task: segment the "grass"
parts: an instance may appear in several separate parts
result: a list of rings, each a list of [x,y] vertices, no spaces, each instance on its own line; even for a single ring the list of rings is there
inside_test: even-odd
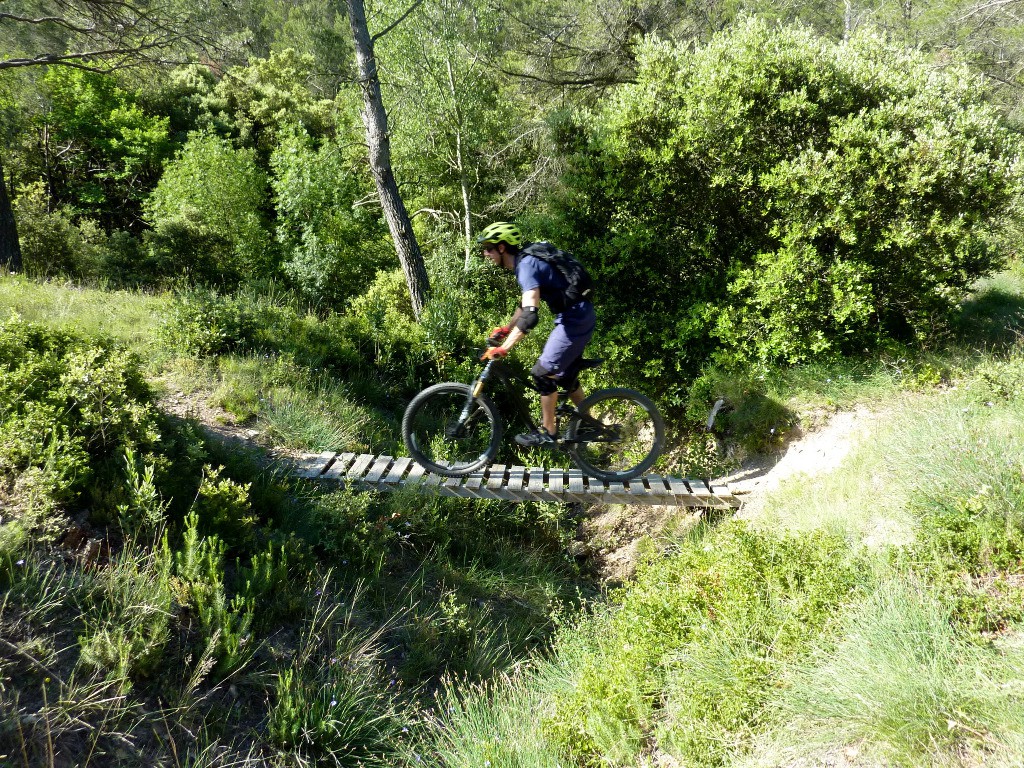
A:
[[[671,535],[649,548],[634,581],[605,599],[589,600],[588,584],[562,551],[568,534],[559,508],[321,491],[297,485],[254,462],[191,443],[191,460],[226,464],[222,473],[206,467],[184,535],[175,517],[169,551],[128,545],[86,567],[54,556],[14,523],[0,525],[0,761],[53,766],[65,757],[81,765],[278,765],[594,766],[676,762],[692,766],[766,766],[843,757],[856,764],[1017,765],[1024,751],[1024,646],[1020,634],[1024,536],[1024,353],[1017,343],[1024,292],[1012,274],[986,283],[963,311],[952,346],[925,353],[894,349],[875,361],[842,361],[766,375],[750,372],[734,391],[755,393],[729,418],[767,446],[775,443],[769,427],[865,404],[882,414],[837,472],[780,487],[763,518],[749,524],[715,523]],[[394,419],[362,396],[365,379],[352,383],[302,365],[292,355],[248,353],[207,359],[167,358],[153,369],[259,426],[278,443],[309,449],[390,450]],[[159,328],[163,298],[0,280],[0,307],[150,349]],[[138,476],[124,499],[162,518],[169,514]]]
[[[24,276],[0,276],[0,315],[5,316],[18,312],[25,320],[72,331],[90,337],[108,337],[120,341],[145,359],[152,358],[157,332],[169,303],[169,297],[133,291],[109,291],[53,281],[37,282]]]
[[[1020,760],[1021,736],[1024,731],[1024,699],[1020,676],[1024,671],[1024,649],[1017,647],[1001,651],[981,644],[956,628],[942,597],[912,575],[892,574],[885,578],[840,617],[837,642],[823,644],[811,657],[787,670],[785,691],[777,703],[776,720],[784,724],[744,765],[775,765],[801,757],[819,756],[842,745],[857,745],[854,751],[873,763],[896,766],[957,764],[954,755],[970,755],[988,765],[1011,765]]]

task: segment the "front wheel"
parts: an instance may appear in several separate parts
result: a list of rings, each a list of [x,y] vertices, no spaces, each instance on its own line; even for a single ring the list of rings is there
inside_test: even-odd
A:
[[[502,429],[500,417],[494,404],[484,396],[472,397],[470,386],[458,383],[440,383],[424,389],[409,404],[402,419],[402,433],[404,442],[411,456],[428,471],[448,477],[458,477],[470,474],[491,462],[498,452]]]
[[[663,420],[655,404],[645,395],[630,389],[614,388],[597,391],[588,397],[580,404],[567,429],[568,452],[578,467],[589,475],[607,481],[623,481],[633,479],[652,467],[665,445],[665,428]]]

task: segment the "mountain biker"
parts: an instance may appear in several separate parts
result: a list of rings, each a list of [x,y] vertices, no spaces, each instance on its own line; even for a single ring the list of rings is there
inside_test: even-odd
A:
[[[567,390],[573,403],[579,405],[585,397],[578,379],[579,366],[584,348],[591,338],[595,329],[596,315],[592,303],[586,299],[571,303],[564,296],[569,281],[551,263],[531,254],[531,250],[539,247],[555,250],[545,243],[526,243],[519,229],[509,222],[495,222],[486,227],[477,238],[483,256],[496,265],[515,273],[522,295],[521,302],[508,324],[494,329],[489,340],[497,346],[490,346],[481,359],[502,358],[528,333],[537,325],[539,305],[542,299],[555,315],[555,325],[531,374],[541,395],[542,424],[539,429],[515,436],[516,442],[525,447],[555,447],[557,391],[560,384]]]

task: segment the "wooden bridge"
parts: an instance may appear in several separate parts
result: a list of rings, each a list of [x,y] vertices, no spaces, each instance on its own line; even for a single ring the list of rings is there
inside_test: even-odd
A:
[[[465,477],[449,478],[428,472],[411,458],[366,454],[325,452],[300,457],[295,474],[311,480],[373,490],[389,490],[402,486],[414,486],[424,492],[463,498],[648,505],[663,505],[730,509],[740,507],[742,500],[737,492],[726,486],[710,485],[704,480],[647,475],[627,482],[608,482],[585,476],[579,469],[548,469],[537,467],[494,465]]]

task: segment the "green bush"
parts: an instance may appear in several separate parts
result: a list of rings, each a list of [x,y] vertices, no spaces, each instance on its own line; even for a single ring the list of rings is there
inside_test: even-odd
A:
[[[149,243],[152,258],[166,265],[163,271],[188,277],[197,282],[233,286],[243,280],[271,276],[277,263],[274,247],[263,216],[269,192],[267,178],[251,150],[236,150],[226,141],[210,134],[198,133],[192,135],[179,154],[168,165],[145,205],[146,220],[154,228]]]
[[[752,452],[767,452],[784,444],[787,435],[796,422],[796,414],[779,400],[771,388],[772,373],[762,366],[751,366],[741,370],[712,367],[705,369],[693,382],[689,390],[686,411],[687,420],[696,428],[704,427],[717,400],[725,400],[724,405],[716,416],[713,429],[716,434],[728,437]]]
[[[636,583],[614,595],[613,607],[588,620],[561,639],[559,664],[573,684],[557,696],[554,713],[543,724],[567,756],[589,766],[607,758],[621,764],[633,763],[653,731],[661,748],[686,764],[700,766],[722,765],[735,742],[757,725],[762,708],[777,684],[784,662],[808,651],[828,620],[843,605],[858,582],[860,566],[843,538],[820,534],[788,536],[753,530],[742,523],[731,523],[704,537],[692,536],[670,557],[652,562],[638,572]]]
[[[252,348],[259,322],[250,310],[236,298],[221,295],[210,289],[196,288],[181,292],[175,297],[161,331],[163,340],[179,353],[201,357],[220,354],[241,348]]]
[[[121,552],[111,564],[99,571],[91,599],[91,610],[86,614],[85,629],[79,640],[81,651],[79,662],[84,668],[99,670],[115,678],[137,680],[155,676],[158,672],[171,636],[173,596],[170,584],[171,574],[171,557],[167,550],[156,547],[148,554],[132,547]]]
[[[320,306],[340,310],[348,300],[363,293],[379,270],[394,267],[394,251],[379,210],[354,204],[369,192],[371,186],[360,158],[349,157],[341,144],[326,141],[317,149],[306,135],[292,134],[275,149],[271,161],[275,174],[273,180],[278,215],[277,236],[284,249],[283,270],[305,296]]]
[[[70,67],[48,67],[41,79],[48,108],[36,117],[37,129],[47,135],[46,143],[51,149],[37,152],[35,178],[45,179],[53,207],[96,220],[106,233],[121,230],[138,231],[141,205],[160,173],[162,163],[172,151],[167,118],[150,115],[139,105],[137,95],[119,87],[117,76]]]
[[[89,342],[25,322],[15,316],[0,324],[0,451],[0,480],[12,493],[16,508],[48,514],[65,505],[99,506],[93,513],[114,515],[117,502],[122,500],[123,458],[127,452],[165,466],[154,457],[160,445],[162,425],[135,356],[101,342]]]
[[[42,181],[21,189],[13,204],[17,219],[18,233],[25,271],[32,277],[44,277],[64,276],[74,278],[92,277],[96,275],[105,253],[107,238],[92,219],[80,219],[77,223],[68,209],[52,210]]]
[[[708,359],[798,362],[829,354],[874,348],[880,339],[928,336],[980,275],[991,272],[1005,255],[991,250],[989,236],[1010,212],[1018,182],[1013,165],[1020,144],[985,100],[979,77],[957,64],[937,70],[923,53],[901,49],[865,32],[835,44],[808,31],[747,18],[698,48],[649,41],[640,51],[636,83],[621,90],[601,111],[556,123],[556,133],[569,155],[564,195],[557,216],[565,245],[583,255],[599,277],[602,336],[612,361],[636,380],[648,380],[674,399]]]

